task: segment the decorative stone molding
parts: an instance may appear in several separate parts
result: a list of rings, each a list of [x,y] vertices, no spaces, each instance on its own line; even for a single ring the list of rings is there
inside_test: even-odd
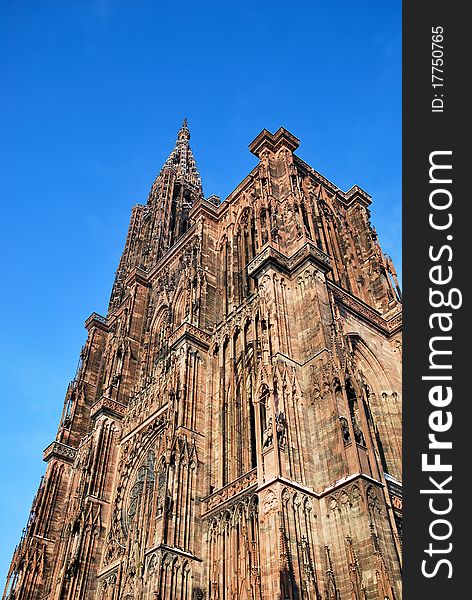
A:
[[[402,313],[397,314],[387,320],[380,315],[376,310],[369,306],[359,299],[353,296],[332,282],[328,282],[328,286],[332,292],[335,300],[353,312],[357,315],[389,336],[396,332],[401,327],[402,321]]]
[[[243,492],[245,492],[257,486],[257,470],[254,469],[230,484],[217,491],[204,499],[206,506],[206,512],[208,513],[214,509],[219,508],[225,503],[233,500],[237,496]]]
[[[212,220],[213,221],[217,221],[218,217],[218,209],[221,204],[221,201],[216,204],[216,199],[220,197],[213,195],[206,199],[199,199],[192,207],[189,214],[190,218],[195,219],[203,215],[204,217]]]
[[[103,414],[110,415],[119,419],[123,418],[126,412],[127,407],[123,404],[110,398],[106,397],[102,397],[101,399],[92,406],[90,416],[92,418],[96,418]]]
[[[397,512],[401,514],[402,510],[402,487],[401,482],[390,476],[389,474],[385,473],[384,475],[387,483],[387,487],[389,492],[393,507]]]
[[[391,334],[395,333],[402,328],[402,312],[400,312],[400,313],[393,316],[387,321],[388,328]]]
[[[328,502],[328,506],[330,510],[339,510],[343,508],[352,508],[358,506],[363,500],[361,489],[358,485],[354,484],[344,488],[340,491],[330,495]]]
[[[48,462],[54,458],[61,460],[68,463],[73,463],[75,459],[77,453],[77,449],[70,446],[57,441],[53,441],[43,452],[43,461]]]
[[[283,127],[280,127],[275,134],[270,133],[267,129],[263,129],[259,135],[253,140],[249,146],[250,151],[255,155],[259,157],[264,149],[274,152],[284,146],[292,152],[298,148],[301,141]]]
[[[129,273],[125,281],[125,286],[129,286],[135,283],[135,282],[146,287],[150,285],[149,282],[149,274],[143,269],[139,267],[134,267]]]
[[[355,201],[356,201],[365,206],[366,207],[370,205],[372,201],[371,196],[368,194],[358,186],[354,185],[346,192],[340,195],[348,206]]]
[[[99,328],[106,332],[110,331],[109,330],[109,326],[107,318],[95,312],[93,312],[88,318],[85,322],[85,327],[89,332],[92,327]]]
[[[174,347],[183,339],[187,339],[192,342],[196,343],[206,350],[210,347],[211,336],[201,329],[187,322],[183,322],[178,328],[169,338],[169,347]]]
[[[269,263],[277,267],[287,274],[292,275],[297,268],[303,264],[307,260],[315,264],[322,272],[326,273],[331,270],[331,261],[330,257],[314,245],[312,242],[308,241],[297,251],[290,257],[287,256],[277,250],[273,246],[268,246],[251,261],[247,267],[248,275],[255,276],[260,271],[262,267]]]

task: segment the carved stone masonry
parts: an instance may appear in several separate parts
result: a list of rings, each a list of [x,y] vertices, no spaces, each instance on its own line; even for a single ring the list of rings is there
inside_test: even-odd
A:
[[[3,600],[176,600],[380,600],[401,598],[401,301],[393,265],[383,254],[369,219],[370,196],[356,185],[345,193],[294,154],[300,141],[283,127],[273,134],[264,129],[249,146],[259,162],[223,203],[215,195],[205,200],[200,177],[191,148],[188,124],[184,120],[173,150],[153,183],[146,204],[133,207],[125,246],[118,266],[106,316],[93,313],[86,322],[87,338],[73,382],[68,387],[56,439],[43,451],[47,467],[9,571]]]

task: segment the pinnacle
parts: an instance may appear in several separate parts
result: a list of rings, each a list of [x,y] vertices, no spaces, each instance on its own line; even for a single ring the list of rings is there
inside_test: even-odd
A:
[[[183,139],[189,140],[190,138],[190,131],[189,131],[187,118],[184,118],[182,125],[178,133],[178,140]]]

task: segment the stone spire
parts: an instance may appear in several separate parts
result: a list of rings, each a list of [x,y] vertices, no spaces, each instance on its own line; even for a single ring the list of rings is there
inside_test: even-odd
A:
[[[175,171],[177,181],[181,181],[189,184],[203,194],[200,174],[197,168],[195,159],[189,144],[190,136],[187,119],[185,118],[178,134],[175,146],[173,150],[165,162],[159,175],[162,175],[165,170],[170,169]]]
[[[117,307],[122,301],[125,290],[124,282],[128,274],[134,266],[146,270],[151,269],[168,249],[172,247],[177,241],[191,227],[190,210],[203,195],[201,180],[192,151],[189,145],[190,135],[187,120],[185,118],[179,130],[174,148],[162,167],[152,186],[145,206],[140,205],[134,206],[124,250],[118,268],[111,296],[109,310]]]

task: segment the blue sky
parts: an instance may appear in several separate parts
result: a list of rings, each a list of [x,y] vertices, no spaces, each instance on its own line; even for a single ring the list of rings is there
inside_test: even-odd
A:
[[[296,154],[344,190],[357,183],[373,197],[372,218],[383,246],[401,271],[401,1],[233,1],[163,2],[147,0],[44,0],[40,1],[0,2],[0,173],[2,277],[1,281],[0,398],[3,418],[0,423],[0,588],[44,468],[40,453],[54,438],[68,381],[73,378],[80,349],[85,340],[84,320],[94,311],[105,314],[113,277],[123,247],[132,204],[145,203],[151,183],[172,148],[183,117],[189,117],[192,147],[202,176],[205,194],[226,197],[257,163],[246,147],[261,129],[284,126],[302,141]]]

